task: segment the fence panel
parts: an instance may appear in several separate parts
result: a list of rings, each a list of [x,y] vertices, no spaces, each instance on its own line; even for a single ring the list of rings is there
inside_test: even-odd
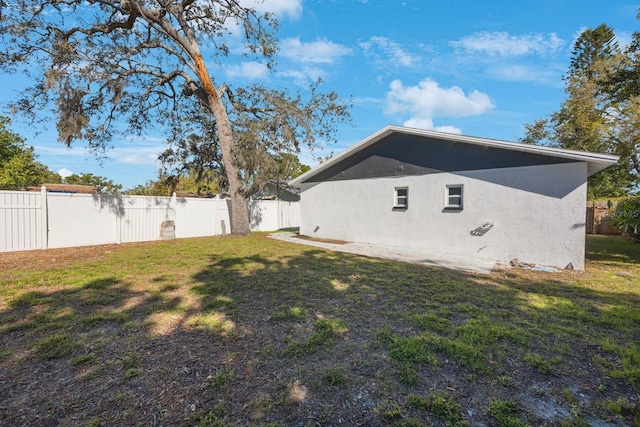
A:
[[[175,221],[175,210],[172,202],[172,198],[165,197],[123,196],[121,196],[121,201],[122,209],[120,212],[120,242],[135,242],[156,240],[160,240],[161,225],[163,221]]]
[[[270,231],[279,229],[279,215],[278,208],[279,202],[271,200],[249,200],[248,205],[250,224],[252,231]]]
[[[43,229],[46,225],[46,223],[43,228],[42,207],[42,197],[41,193],[35,192],[26,192],[0,191],[0,252],[39,249],[43,247]]]
[[[175,232],[177,238],[200,237],[220,234],[216,228],[218,212],[218,203],[222,204],[226,207],[226,202],[216,199],[177,198],[175,215],[176,219],[176,228]]]
[[[217,213],[215,225],[216,232],[215,235],[222,235],[231,233],[230,206],[230,200],[226,199],[219,199],[217,203]]]
[[[91,194],[47,193],[48,213],[48,247],[56,248],[117,243],[117,215],[119,203],[117,197]]]
[[[300,226],[300,202],[282,202],[281,200],[279,207],[280,221],[278,229],[296,228]]]
[[[621,234],[620,230],[613,226],[613,221],[612,212],[617,205],[618,201],[587,201],[586,218],[586,230],[587,234]]]
[[[165,197],[122,196],[87,194],[0,191],[0,252],[21,250],[54,248],[157,240],[161,239],[161,226],[164,221],[175,221],[175,237],[181,238],[219,235],[231,232],[229,199],[169,198]],[[299,226],[299,202],[289,202],[259,200],[248,202],[252,231],[268,231]]]

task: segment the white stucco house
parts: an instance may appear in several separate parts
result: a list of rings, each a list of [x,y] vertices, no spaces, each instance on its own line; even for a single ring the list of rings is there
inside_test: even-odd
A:
[[[301,221],[300,234],[318,238],[393,246],[501,262],[517,259],[522,262],[565,268],[570,264],[577,270],[584,269],[586,193],[587,177],[617,162],[618,156],[568,150],[394,126],[388,126],[288,183],[301,189]]]

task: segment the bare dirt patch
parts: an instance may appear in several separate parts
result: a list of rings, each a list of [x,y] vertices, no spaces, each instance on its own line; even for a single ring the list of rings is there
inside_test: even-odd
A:
[[[35,269],[69,265],[76,263],[103,259],[108,255],[123,248],[144,248],[154,244],[150,242],[147,243],[133,243],[122,245],[103,245],[53,249],[10,252],[6,252],[0,253],[0,271],[6,271],[10,269]]]

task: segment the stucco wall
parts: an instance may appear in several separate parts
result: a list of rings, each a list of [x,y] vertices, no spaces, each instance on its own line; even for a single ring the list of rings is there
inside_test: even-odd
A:
[[[413,176],[406,176],[301,184],[301,234],[316,237],[405,247],[506,262],[516,258],[521,261],[564,268],[569,262],[577,269],[584,269],[585,213],[587,164],[583,163],[535,166]],[[464,207],[462,211],[449,212],[444,210],[446,185],[464,184]],[[394,187],[409,187],[409,207],[405,210],[393,210]],[[495,225],[483,235],[472,235],[472,231],[487,221]]]

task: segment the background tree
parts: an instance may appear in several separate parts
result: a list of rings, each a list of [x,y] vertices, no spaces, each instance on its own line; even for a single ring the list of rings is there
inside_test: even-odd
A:
[[[275,157],[278,165],[277,179],[286,183],[287,182],[301,175],[311,169],[311,167],[305,164],[300,163],[298,156],[288,153],[283,153]]]
[[[347,117],[347,108],[334,93],[320,94],[315,84],[304,93],[293,96],[257,85],[233,90],[228,84],[216,82],[222,59],[231,53],[230,41],[240,33],[244,53],[273,67],[278,44],[274,34],[277,23],[273,15],[263,15],[235,0],[66,0],[22,0],[3,6],[0,23],[3,42],[0,54],[0,69],[13,72],[20,65],[35,81],[35,86],[13,105],[35,119],[35,112],[56,102],[58,138],[67,145],[78,139],[86,140],[90,148],[103,151],[117,133],[143,132],[145,128],[166,124],[174,150],[164,158],[192,160],[195,155],[203,155],[202,165],[214,159],[220,164],[231,198],[231,226],[233,234],[248,234],[250,230],[245,198],[255,182],[256,164],[250,157],[251,153],[298,152],[301,144],[314,145],[317,137],[323,140],[332,140],[336,122]],[[187,155],[181,152],[183,142],[197,150]],[[126,119],[126,130],[121,127],[122,119]]]
[[[73,174],[65,178],[64,179],[64,183],[74,185],[87,185],[94,186],[98,194],[118,194],[122,189],[122,185],[113,183],[113,181],[103,177],[94,175],[90,173],[83,173],[79,174]]]
[[[9,120],[5,117],[0,117],[0,189],[5,190],[23,190],[30,186],[39,186],[45,183],[57,183],[61,182],[61,177],[36,160],[37,156],[34,153],[34,148],[25,144],[25,140],[17,134],[10,131],[7,127]]]
[[[125,190],[123,194],[131,195],[152,196],[168,197],[168,196],[172,195],[172,189],[166,186],[162,181],[156,180],[150,180],[144,184],[140,184],[130,189]]]
[[[607,90],[611,93],[612,97],[624,112],[621,116],[620,135],[626,142],[626,156],[628,156],[631,167],[640,175],[640,59],[640,32],[635,32],[632,37],[632,42],[625,51],[621,62],[617,66],[608,83]],[[636,17],[640,20],[640,9]]]
[[[148,181],[147,183],[135,187],[124,192],[123,194],[153,196],[172,196],[175,191],[183,191],[191,193],[210,195],[215,195],[220,192],[219,177],[213,170],[207,170],[202,174],[192,171],[185,176],[179,175],[165,175],[161,173],[157,180]]]
[[[635,106],[631,103],[623,103],[618,101],[611,91],[611,81],[616,71],[624,60],[624,56],[616,42],[613,30],[604,24],[594,29],[587,29],[579,36],[574,45],[570,67],[564,79],[567,98],[561,105],[559,110],[548,117],[526,126],[526,133],[522,141],[528,143],[543,143],[563,148],[620,155],[620,162],[590,177],[588,184],[588,195],[590,199],[604,197],[618,197],[626,194],[638,185],[640,170],[634,167],[634,143],[629,133],[632,128],[628,125],[635,120]]]
[[[640,243],[640,196],[632,196],[619,201],[613,213],[614,225],[625,235],[633,239],[636,243]]]
[[[206,170],[199,173],[196,171],[191,171],[185,176],[180,176],[176,182],[174,191],[182,191],[192,193],[211,195],[219,194],[220,190],[219,182],[220,178],[215,170]]]

